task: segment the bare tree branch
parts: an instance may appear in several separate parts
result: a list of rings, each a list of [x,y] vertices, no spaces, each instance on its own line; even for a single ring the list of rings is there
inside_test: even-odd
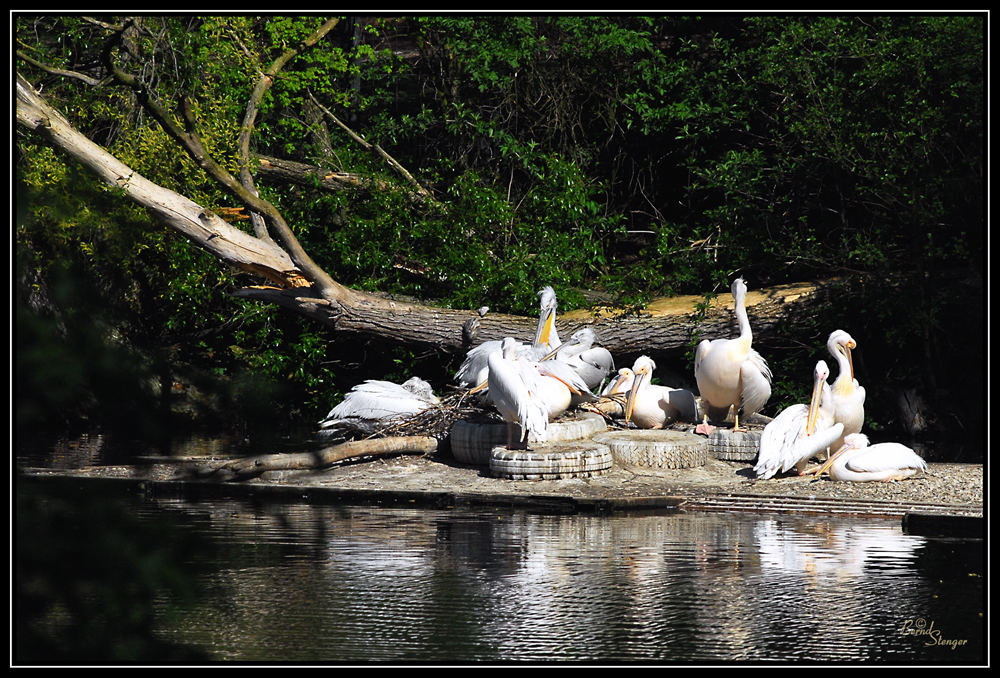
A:
[[[253,132],[260,102],[273,83],[276,76],[288,61],[298,54],[303,49],[313,46],[339,23],[339,17],[328,20],[318,29],[304,40],[301,46],[287,49],[276,59],[266,71],[262,72],[248,100],[238,140],[238,150],[240,162],[240,179],[244,187],[254,195],[258,195],[250,168],[250,139]],[[251,211],[250,218],[255,232],[261,239],[270,239],[263,217],[257,211]]]

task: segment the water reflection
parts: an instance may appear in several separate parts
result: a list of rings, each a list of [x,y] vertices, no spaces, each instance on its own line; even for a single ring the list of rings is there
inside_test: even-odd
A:
[[[225,557],[204,565],[211,596],[166,631],[174,640],[203,646],[220,659],[307,661],[643,661],[820,660],[948,663],[978,661],[982,652],[982,542],[943,542],[903,534],[896,521],[704,514],[569,516],[294,505],[254,506],[238,502],[187,503],[173,500],[156,503],[150,510],[174,512],[187,527],[202,530],[224,547]],[[903,632],[917,620],[932,621],[945,637],[966,641],[954,647],[926,644],[927,638]],[[951,577],[926,572],[945,557]]]

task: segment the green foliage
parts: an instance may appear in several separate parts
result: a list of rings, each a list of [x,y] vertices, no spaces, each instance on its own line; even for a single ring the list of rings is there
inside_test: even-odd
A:
[[[745,274],[753,287],[845,273],[927,275],[919,315],[905,296],[861,295],[865,308],[888,327],[866,347],[899,345],[896,355],[923,354],[920,345],[946,345],[946,301],[938,296],[935,277],[953,269],[981,271],[983,246],[982,155],[984,15],[680,15],[500,16],[344,17],[327,37],[286,64],[261,103],[253,140],[254,151],[370,176],[371,188],[337,195],[299,186],[257,185],[282,211],[312,257],[347,285],[451,305],[534,314],[540,286],[553,284],[565,309],[584,304],[590,290],[612,295],[623,305],[640,305],[661,294],[724,294],[735,274]],[[229,398],[256,398],[255,413],[274,407],[313,420],[361,376],[363,348],[342,346],[302,320],[228,298],[224,291],[244,281],[156,226],[112,191],[101,190],[35,136],[19,130],[17,171],[22,193],[16,239],[42,280],[62,264],[93,272],[91,280],[114,313],[111,325],[131,345],[149,353],[168,344],[230,385]],[[277,57],[317,29],[323,16],[144,16],[131,43],[116,50],[117,61],[147,82],[155,98],[175,112],[182,95],[191,103],[200,137],[216,159],[237,172],[236,141],[251,88]],[[210,207],[232,204],[136,105],[130,92],[115,86],[86,87],[19,61],[18,66],[80,129],[147,177]],[[108,30],[78,16],[15,16],[17,48],[36,61],[95,75]],[[434,194],[435,201],[416,202],[398,176],[321,113],[314,101],[391,154]],[[782,365],[776,392],[789,395],[807,378],[816,354],[800,347]],[[417,358],[402,351],[371,367],[374,377],[397,372]],[[825,318],[794,346],[821,345],[836,319]],[[917,370],[894,357],[891,368],[914,381]],[[853,332],[859,320],[845,315],[842,325]]]

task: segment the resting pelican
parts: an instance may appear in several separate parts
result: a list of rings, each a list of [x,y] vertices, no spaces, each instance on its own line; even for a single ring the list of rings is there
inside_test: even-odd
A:
[[[703,421],[696,429],[697,433],[710,434],[712,429],[708,420],[724,421],[731,405],[736,407],[734,431],[739,431],[739,413],[741,409],[747,415],[758,412],[769,399],[771,392],[771,372],[765,361],[751,346],[752,334],[745,306],[746,285],[742,278],[738,278],[733,282],[731,290],[735,301],[735,314],[739,323],[740,337],[733,339],[702,340],[697,348],[694,361],[695,377],[706,411]]]
[[[367,435],[373,433],[376,429],[393,421],[414,415],[440,403],[429,383],[418,377],[412,377],[401,385],[393,382],[380,380],[368,380],[352,388],[341,403],[334,407],[320,423],[321,434],[327,435],[348,430],[355,431]]]
[[[805,475],[807,463],[811,457],[826,450],[842,436],[843,424],[835,423],[829,385],[826,381],[830,372],[826,362],[820,359],[815,366],[813,391],[809,405],[797,404],[786,408],[764,427],[760,441],[760,449],[754,470],[758,478],[769,479],[779,472],[784,473],[794,467],[800,475]]]
[[[856,341],[844,330],[836,330],[830,334],[827,344],[828,350],[838,363],[839,373],[831,388],[834,416],[834,420],[844,426],[843,435],[831,448],[836,449],[842,446],[847,435],[860,432],[864,419],[865,390],[854,377],[851,353],[856,347]]]
[[[601,392],[597,408],[606,415],[619,416],[624,414],[624,406],[634,381],[634,372],[629,368],[625,367],[618,370],[615,378],[610,381]]]
[[[588,388],[592,390],[598,388],[614,369],[614,362],[611,354],[607,349],[600,346],[595,346],[597,339],[596,334],[592,328],[586,326],[574,332],[569,341],[560,345],[542,359],[547,360],[554,358],[569,364],[580,374]]]
[[[508,425],[508,449],[527,449],[528,434],[533,434],[536,441],[543,442],[547,437],[548,409],[540,396],[539,385],[541,377],[536,368],[531,362],[517,356],[517,341],[509,337],[502,340],[501,351],[492,353],[488,356],[489,388],[486,399],[494,405]],[[515,440],[514,428],[520,429]]]
[[[684,389],[673,388],[649,383],[655,366],[654,361],[647,356],[640,356],[633,365],[634,382],[630,390],[625,409],[625,422],[633,421],[638,428],[647,429],[659,429],[678,420],[694,421],[697,417],[697,407],[693,393]]]
[[[540,301],[540,313],[535,335],[531,345],[516,341],[518,355],[530,356],[534,360],[539,360],[548,353],[561,345],[555,325],[557,301],[555,293],[551,286],[545,286],[538,294]],[[489,340],[471,349],[455,375],[455,380],[464,387],[471,388],[482,384],[488,377],[488,355],[501,350],[501,340]]]
[[[866,435],[858,433],[844,435],[844,444],[814,475],[818,477],[827,470],[831,479],[837,481],[852,481],[856,482],[901,480],[927,470],[926,462],[910,448],[895,442],[881,443],[869,446],[869,441]]]
[[[540,377],[538,384],[540,398],[545,403],[550,421],[581,402],[588,402],[597,400],[597,396],[591,392],[585,381],[571,365],[560,361],[532,362]]]

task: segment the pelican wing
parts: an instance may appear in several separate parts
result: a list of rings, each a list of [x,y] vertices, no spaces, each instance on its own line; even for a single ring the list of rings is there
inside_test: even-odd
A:
[[[522,360],[508,361],[500,352],[489,355],[489,389],[487,398],[501,414],[505,421],[518,424],[522,429],[522,436],[533,432],[537,440],[541,441],[545,440],[548,421],[548,412],[544,405],[535,395],[539,376],[532,364]]]
[[[899,443],[890,442],[877,444],[860,450],[852,455],[846,463],[846,468],[852,471],[858,472],[877,473],[907,468],[918,469],[922,471],[927,471],[926,462],[911,449]]]
[[[803,404],[796,404],[785,409],[768,424],[761,433],[760,449],[754,470],[758,478],[769,479],[779,472],[784,473],[795,467],[800,463],[827,449],[839,438],[843,431],[843,425],[837,424],[816,430],[812,435],[805,435],[808,406]]]
[[[368,380],[352,388],[338,405],[334,407],[320,424],[321,429],[347,427],[356,428],[364,432],[372,432],[378,424],[392,419],[413,416],[435,404],[422,396],[392,382],[377,380]]]
[[[746,359],[742,365],[740,373],[742,384],[742,409],[745,414],[749,414],[759,412],[770,398],[772,374],[764,359],[755,350],[750,349]]]

